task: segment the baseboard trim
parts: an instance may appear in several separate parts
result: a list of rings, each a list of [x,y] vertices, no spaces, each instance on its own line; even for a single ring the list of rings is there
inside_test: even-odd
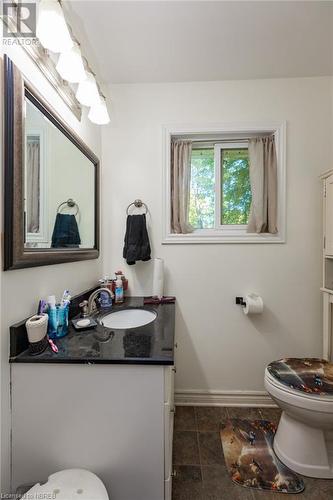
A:
[[[244,406],[249,407],[277,407],[276,405],[267,392],[263,391],[214,391],[192,390],[186,390],[182,391],[175,391],[175,404],[179,406],[227,406],[240,407]]]

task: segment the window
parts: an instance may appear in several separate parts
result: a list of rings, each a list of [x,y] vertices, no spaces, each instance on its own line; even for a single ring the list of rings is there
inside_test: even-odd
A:
[[[46,131],[42,128],[33,127],[31,123],[27,123],[28,132],[26,137],[25,162],[25,200],[26,234],[26,246],[35,247],[41,246],[48,241],[48,222],[46,217],[48,200],[45,194],[45,187],[47,183],[46,153]]]
[[[220,205],[221,207],[219,215],[220,221],[222,225],[246,225],[248,222],[249,213],[251,202],[251,192],[249,174],[249,165],[248,150],[246,147],[240,148],[223,148],[223,145],[219,153],[221,157],[220,166],[220,182],[219,186],[220,192]]]
[[[215,223],[215,179],[214,152],[214,148],[200,148],[196,149],[192,149],[191,168],[190,202],[189,209],[189,222],[195,229],[213,228]]]
[[[26,191],[27,193],[26,200],[33,200],[26,209],[26,217],[27,233],[31,233],[35,234],[40,233],[40,202],[39,198],[40,192],[40,154],[41,146],[40,135],[33,135],[29,134],[26,139],[26,170],[25,174],[27,181]]]
[[[165,164],[164,179],[165,183],[164,202],[164,244],[177,243],[278,243],[285,242],[285,123],[280,124],[258,124],[244,126],[238,125],[223,125],[219,128],[210,129],[205,127],[198,129],[191,128],[187,130],[181,127],[165,128]],[[278,233],[263,233],[247,232],[252,198],[250,181],[249,156],[248,147],[250,138],[270,136],[274,134],[277,159],[277,223]],[[171,218],[183,224],[184,219],[174,219],[184,212],[176,212],[171,210],[183,210],[182,206],[177,207],[174,195],[177,191],[178,181],[171,177],[171,155],[178,151],[172,144],[178,144],[177,148],[189,141],[192,146],[190,162],[190,182],[187,227],[189,223],[194,228],[193,232],[171,229]],[[178,161],[178,157],[174,156],[172,161]]]
[[[196,229],[211,229],[223,226],[247,226],[251,201],[251,192],[249,174],[249,166],[248,151],[246,143],[223,143],[202,147],[193,144],[191,163],[191,175],[189,217],[189,223]]]

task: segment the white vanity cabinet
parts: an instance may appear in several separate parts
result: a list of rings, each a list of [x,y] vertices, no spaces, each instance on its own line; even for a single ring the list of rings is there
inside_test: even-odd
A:
[[[174,415],[174,370],[172,366],[155,365],[28,363],[12,363],[11,367],[12,377],[12,483],[13,492],[21,484],[46,480],[51,473],[68,468],[85,468],[97,474],[105,484],[111,500],[171,500],[173,419]]]

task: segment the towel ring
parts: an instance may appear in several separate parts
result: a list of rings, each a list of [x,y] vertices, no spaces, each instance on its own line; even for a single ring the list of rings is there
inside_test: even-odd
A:
[[[75,216],[77,216],[79,212],[79,207],[77,203],[71,198],[70,197],[67,201],[60,203],[57,209],[57,213],[60,213],[61,207],[65,205],[66,205],[70,208],[72,208],[76,207],[76,211],[74,215]]]
[[[135,201],[129,204],[126,210],[126,214],[129,215],[129,210],[132,205],[133,205],[137,208],[139,208],[144,207],[146,211],[145,212],[146,215],[149,211],[148,207],[142,200],[138,199],[135,200]]]

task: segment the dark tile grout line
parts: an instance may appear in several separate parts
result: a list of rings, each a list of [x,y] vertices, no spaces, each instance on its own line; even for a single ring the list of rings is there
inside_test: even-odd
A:
[[[201,451],[201,449],[199,437],[199,430],[197,412],[196,407],[194,407],[194,413],[196,429],[197,437],[198,451],[199,455],[200,469],[201,479],[202,485],[203,490],[205,485],[204,482],[204,478],[202,466]]]
[[[201,454],[199,438],[198,425],[198,421],[197,416],[196,407],[194,407],[194,416],[196,432],[196,436],[198,449],[199,462],[200,466],[201,482],[203,483],[203,477],[201,461]]]

